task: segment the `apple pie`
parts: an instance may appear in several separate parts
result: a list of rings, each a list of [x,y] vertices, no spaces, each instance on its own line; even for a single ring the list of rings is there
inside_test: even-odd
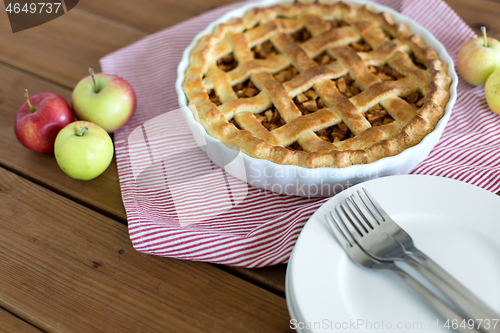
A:
[[[190,54],[188,67],[184,75],[183,90],[190,105],[194,105],[195,118],[205,129],[209,135],[221,141],[235,144],[247,155],[281,164],[310,168],[325,167],[344,167],[356,164],[364,164],[397,154],[417,144],[436,127],[449,100],[451,79],[447,74],[448,67],[418,34],[413,34],[407,25],[396,22],[388,12],[377,13],[367,6],[357,6],[342,2],[326,3],[293,2],[262,8],[252,8],[242,16],[216,26],[211,34],[199,38]]]

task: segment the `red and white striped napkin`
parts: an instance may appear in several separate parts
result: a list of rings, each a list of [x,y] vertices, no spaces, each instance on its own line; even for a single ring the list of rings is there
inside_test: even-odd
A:
[[[179,112],[168,112],[179,108],[175,88],[176,70],[183,52],[195,35],[211,22],[243,3],[235,3],[212,11],[147,37],[100,60],[103,72],[116,74],[128,80],[137,93],[138,108],[132,120],[114,135],[118,169],[123,200],[127,214],[130,237],[135,248],[140,252],[175,258],[249,267],[259,267],[287,262],[292,249],[304,224],[312,214],[327,199],[315,199],[278,195],[246,185],[228,176],[224,171],[212,164],[196,144]],[[464,181],[494,192],[500,190],[500,117],[489,110],[484,97],[483,87],[473,88],[461,80],[458,86],[458,98],[447,127],[441,139],[428,158],[414,169],[413,173],[446,177]],[[476,35],[447,4],[440,0],[377,0],[376,2],[390,7],[409,17],[429,30],[442,42],[454,60],[461,44]]]

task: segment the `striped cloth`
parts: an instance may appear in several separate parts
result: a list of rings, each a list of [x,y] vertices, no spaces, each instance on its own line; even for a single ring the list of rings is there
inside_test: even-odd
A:
[[[183,51],[199,31],[228,11],[242,5],[237,3],[207,13],[150,36],[101,59],[103,72],[116,74],[128,80],[135,89],[138,100],[138,108],[132,120],[114,135],[118,169],[123,200],[127,215],[131,241],[138,251],[155,255],[249,267],[259,267],[287,262],[292,249],[304,224],[317,208],[327,200],[278,195],[243,184],[213,165],[197,146],[179,112],[168,112],[179,108],[175,91],[176,69]],[[435,175],[464,181],[494,192],[500,190],[500,117],[488,110],[482,87],[473,88],[461,80],[458,86],[458,99],[447,127],[440,141],[427,159],[415,168],[414,174]],[[476,35],[447,4],[440,0],[378,0],[377,2],[399,11],[427,28],[444,44],[450,54],[455,58],[460,45]]]

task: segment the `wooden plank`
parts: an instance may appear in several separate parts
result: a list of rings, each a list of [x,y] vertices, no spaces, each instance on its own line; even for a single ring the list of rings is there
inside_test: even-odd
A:
[[[88,68],[92,67],[98,71],[100,67],[98,61],[103,56],[129,44],[145,36],[144,32],[80,10],[74,9],[61,17],[37,27],[13,34],[10,28],[8,20],[2,19],[0,23],[0,61],[30,72],[72,89],[80,79],[88,74]]]
[[[0,165],[39,184],[105,215],[126,223],[126,214],[123,206],[115,161],[110,166],[102,175],[92,181],[84,182],[75,180],[65,175],[58,167],[53,154],[41,154],[29,151],[20,144],[14,135],[13,126],[16,112],[24,101],[23,92],[25,88],[29,89],[31,94],[50,91],[59,94],[69,101],[71,93],[69,90],[4,65],[0,65],[0,90]],[[282,265],[264,269],[252,270],[235,267],[226,267],[225,270],[283,296],[285,292],[284,281],[286,267]]]
[[[0,264],[1,277],[0,282],[0,306],[47,332],[164,332],[168,331],[199,332],[284,332],[289,326],[289,317],[284,299],[207,264],[155,257],[139,253],[133,249],[125,226],[1,168],[0,171]]]
[[[122,0],[118,6],[114,0],[102,0],[97,2],[89,1],[81,1],[74,10],[80,14],[86,12],[100,16],[109,20],[121,23],[135,29],[151,33],[168,27],[200,14],[214,8],[237,2],[233,0],[193,0],[188,3],[171,0],[144,0],[139,4],[134,0]],[[500,13],[500,0],[479,0],[475,1],[463,0],[444,0],[480,35],[480,25],[487,25],[491,32],[491,36],[500,40],[500,22],[496,19]]]
[[[2,33],[0,40],[0,60],[7,63],[71,88],[86,74],[89,66],[99,68],[98,59],[103,56],[145,36],[145,32],[124,24],[81,10],[77,8],[65,15],[38,27],[14,34],[11,33],[8,21],[3,19],[0,23],[0,33]],[[480,25],[486,24],[489,28],[491,36],[500,39],[500,22],[496,19],[500,13],[500,3],[486,0],[469,1],[465,0],[448,0],[448,2],[468,24],[478,29]],[[144,15],[143,21],[155,13],[171,13],[167,10],[154,10],[156,6],[148,7],[144,14],[140,14],[136,7],[136,3],[128,0],[128,9],[120,17],[128,16],[130,21],[135,20],[135,15]],[[118,6],[112,7],[112,0],[108,0],[109,11]],[[196,6],[188,7],[183,3],[177,8],[197,8]],[[206,6],[213,6],[213,2],[209,2]],[[99,1],[93,6],[101,6]],[[164,22],[174,22],[167,18]],[[214,4],[222,4],[227,2],[218,2]],[[150,27],[150,31],[158,28]],[[128,15],[135,10],[134,14]]]
[[[285,264],[278,265],[258,268],[248,269],[242,267],[218,265],[215,266],[225,271],[242,278],[252,283],[262,287],[282,297],[285,297],[285,281],[287,265]]]
[[[188,3],[171,0],[161,1],[149,1],[138,3],[132,0],[124,1],[119,3],[113,0],[106,0],[97,2],[81,1],[75,9],[57,19],[32,29],[12,34],[8,20],[0,20],[0,61],[32,73],[72,89],[77,82],[87,74],[88,67],[92,67],[98,71],[100,67],[98,62],[100,58],[145,36],[150,32],[164,28],[186,19],[213,7],[233,2],[229,0],[219,0],[211,2],[196,0]],[[137,29],[147,27],[146,31]],[[118,18],[122,23],[113,20]],[[93,13],[106,14],[102,16]],[[87,10],[79,9],[81,6]]]
[[[141,37],[144,33],[109,20],[84,11],[76,9],[63,17],[31,30],[13,35],[10,31],[0,36],[0,45],[8,45],[4,38],[15,36],[18,44],[12,43],[7,47],[3,47],[0,57],[4,56],[13,64],[69,87],[86,74],[86,65],[79,66],[83,63],[89,63],[97,68],[97,58],[114,49],[105,42],[124,32],[127,37],[119,36],[120,42],[115,42],[114,47],[118,47],[130,40]],[[70,92],[57,86],[0,65],[0,72],[4,78],[0,84],[2,95],[0,102],[2,116],[0,120],[0,164],[41,184],[85,205],[123,222],[126,218],[120,196],[115,163],[99,179],[91,182],[81,182],[75,181],[61,173],[52,156],[33,153],[22,148],[13,135],[12,126],[15,112],[23,101],[21,94],[23,84],[34,92],[51,91],[57,92],[69,99]],[[284,278],[285,266],[262,270],[248,270],[237,268],[225,268],[258,284],[262,284],[279,294],[284,294]],[[458,11],[463,5],[472,6],[468,2],[460,0],[449,0],[450,5]],[[134,21],[133,5],[123,6],[126,13],[121,15]],[[148,11],[160,12],[157,7],[145,5]],[[68,31],[63,19],[74,21]],[[107,0],[109,4],[100,8],[113,9],[112,0]],[[477,12],[477,8],[465,7],[464,11]],[[38,52],[31,51],[40,45],[44,46]],[[207,5],[216,6],[219,1],[211,1]],[[79,7],[89,2],[80,2]],[[105,11],[97,13],[105,16]],[[76,31],[75,37],[71,36]],[[83,33],[85,38],[80,38]]]
[[[473,28],[478,35],[482,35],[480,28],[483,25],[487,26],[488,35],[499,40],[500,40],[500,20],[497,19],[500,15],[500,1],[484,0],[476,0],[472,1],[468,0],[443,0],[448,3],[467,24]]]
[[[114,0],[102,0],[98,1],[81,1],[76,8],[87,11],[130,26],[139,29],[150,32],[154,32],[176,24],[214,8],[236,2],[235,0],[191,0],[187,2],[172,0],[142,0],[140,3],[135,0],[121,0],[119,3]]]
[[[4,310],[0,308],[0,331],[4,333],[17,333],[21,332],[26,333],[41,333],[43,332],[25,321]]]
[[[189,4],[171,0],[143,0],[139,6],[135,0],[122,0],[119,6],[116,6],[114,0],[102,0],[98,2],[88,1],[83,1],[78,4],[78,8],[128,25],[143,30],[150,32],[155,32],[185,20],[191,17],[202,13],[210,9],[222,6],[237,1],[231,0],[198,0],[190,1]],[[500,4],[500,0],[482,0],[478,1],[462,0],[445,0],[470,25],[474,27],[477,33],[481,32],[475,25],[488,23],[494,31],[492,36],[499,38],[500,30],[496,19],[491,20],[491,18],[498,17],[500,13],[494,6]]]

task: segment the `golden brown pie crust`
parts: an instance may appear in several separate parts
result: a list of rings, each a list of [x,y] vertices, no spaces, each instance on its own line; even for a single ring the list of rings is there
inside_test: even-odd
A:
[[[263,8],[254,8],[246,12],[244,16],[216,26],[211,34],[200,38],[191,52],[183,86],[189,104],[194,105],[200,122],[209,135],[221,141],[235,143],[247,155],[281,164],[287,164],[310,168],[325,167],[342,167],[373,162],[381,158],[395,155],[417,144],[432,131],[444,114],[444,109],[449,99],[450,78],[447,74],[447,64],[439,59],[437,53],[403,23],[396,23],[389,13],[377,13],[365,6],[356,6],[341,2],[329,3],[309,3],[295,2]]]

